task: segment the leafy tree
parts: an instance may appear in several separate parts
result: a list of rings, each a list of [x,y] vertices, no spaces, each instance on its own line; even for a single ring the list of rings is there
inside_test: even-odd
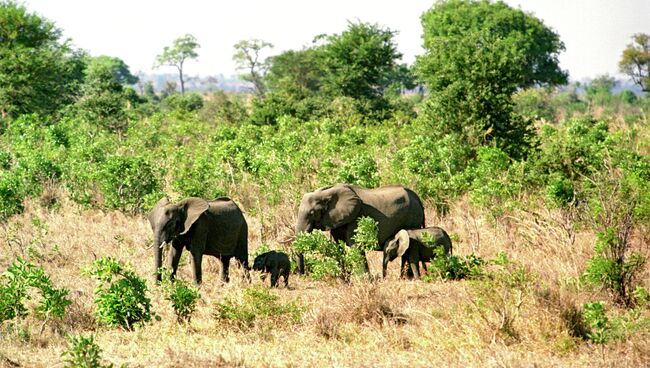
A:
[[[256,39],[249,40],[242,40],[234,45],[235,53],[233,56],[233,60],[237,63],[239,69],[244,69],[248,70],[248,73],[241,76],[243,80],[253,83],[255,93],[262,98],[266,92],[266,87],[264,83],[264,75],[265,75],[269,65],[268,60],[260,60],[260,54],[263,49],[268,48],[273,48],[272,44],[262,40]]]
[[[617,83],[616,79],[606,74],[605,75],[601,75],[592,80],[586,87],[586,95],[589,102],[594,103],[599,105],[603,105],[610,101],[612,97],[612,89],[616,87]]]
[[[417,58],[416,65],[419,76],[425,82],[431,93],[421,115],[424,122],[433,126],[437,135],[459,134],[473,145],[494,141],[510,154],[521,154],[521,145],[526,146],[531,135],[529,122],[518,117],[513,112],[513,95],[518,89],[538,85],[542,86],[567,83],[567,74],[558,67],[558,54],[565,48],[559,36],[543,24],[541,20],[518,9],[514,9],[502,2],[462,0],[440,1],[422,15],[425,54]]]
[[[174,40],[172,46],[166,46],[164,49],[162,54],[156,57],[156,66],[166,65],[176,67],[179,73],[179,77],[181,88],[181,94],[184,94],[185,91],[183,70],[185,62],[190,59],[195,59],[199,56],[196,51],[200,46],[195,37],[189,34],[185,35]]]
[[[632,36],[634,42],[626,47],[619,62],[619,68],[621,72],[630,76],[634,83],[639,85],[645,93],[646,92],[650,91],[650,35],[643,33],[639,33]]]
[[[326,42],[319,49],[319,61],[324,75],[322,84],[325,92],[335,96],[342,96],[351,97],[358,100],[371,102],[373,109],[383,107],[383,93],[392,80],[388,77],[397,67],[396,61],[402,56],[398,51],[393,38],[396,32],[380,27],[378,24],[360,23],[349,23],[347,30],[339,34],[319,37]]]
[[[2,1],[0,5],[0,115],[13,117],[27,113],[50,114],[64,105],[73,102],[78,93],[84,65],[84,53],[73,49],[66,42],[60,43],[61,31],[55,27],[53,23],[35,14],[29,13],[25,7],[12,1]]]
[[[128,66],[119,58],[107,56],[100,56],[91,59],[85,72],[86,77],[83,86],[84,95],[77,104],[89,120],[97,123],[111,131],[122,134],[128,127],[127,109],[138,101],[135,91],[130,85],[137,83],[138,79],[130,73]]]
[[[317,62],[316,51],[312,47],[298,51],[290,50],[269,58],[268,63],[268,72],[265,76],[265,81],[270,91],[283,92],[294,96],[298,96],[302,97],[319,91],[322,77],[322,73]]]

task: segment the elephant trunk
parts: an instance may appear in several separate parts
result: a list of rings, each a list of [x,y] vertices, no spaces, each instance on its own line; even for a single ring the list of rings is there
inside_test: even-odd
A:
[[[162,266],[162,253],[163,249],[162,248],[164,244],[163,243],[159,234],[158,233],[155,237],[153,250],[154,252],[155,265],[155,269],[154,271],[156,276],[155,276],[157,281],[161,281],[162,279],[161,275],[160,270]]]
[[[384,252],[383,254],[382,273],[382,278],[385,278],[387,273],[387,269],[389,261],[389,257],[387,252]]]
[[[311,233],[313,230],[313,226],[308,219],[304,216],[299,216],[296,226],[295,233],[296,235],[302,232]],[[304,255],[298,252],[296,253],[298,273],[304,276],[305,272]]]

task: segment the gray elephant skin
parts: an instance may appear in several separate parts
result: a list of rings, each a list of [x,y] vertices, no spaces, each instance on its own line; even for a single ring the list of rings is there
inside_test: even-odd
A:
[[[446,231],[438,227],[426,227],[428,228],[409,230],[401,230],[391,239],[386,244],[384,250],[382,277],[386,277],[386,271],[389,262],[401,256],[401,263],[400,272],[404,272],[404,267],[407,262],[410,267],[410,271],[407,275],[412,275],[416,278],[420,277],[419,269],[420,261],[426,271],[425,262],[430,262],[435,256],[435,251],[437,247],[443,247],[445,255],[452,253],[452,245],[451,240]],[[423,234],[428,234],[432,241],[434,242],[432,247],[426,245],[422,242]]]
[[[424,210],[422,202],[416,193],[402,186],[386,186],[373,189],[369,189],[345,184],[339,184],[332,186],[324,187],[303,196],[297,216],[296,233],[313,231],[315,229],[329,231],[335,242],[342,241],[349,246],[353,245],[352,238],[357,225],[357,219],[364,216],[372,217],[378,224],[378,250],[381,250],[381,246],[401,229],[408,228],[419,228],[424,227]],[[302,254],[297,254],[298,268],[299,273],[304,274],[304,258]],[[365,268],[367,273],[368,269],[366,261]]]
[[[271,287],[278,287],[279,276],[283,276],[285,287],[288,287],[288,280],[291,267],[290,261],[288,256],[286,253],[273,251],[269,251],[261,254],[256,257],[253,263],[253,270],[260,271],[271,274]]]
[[[175,276],[183,249],[187,248],[192,257],[194,281],[199,285],[202,280],[202,258],[204,254],[216,257],[221,263],[220,278],[222,282],[229,282],[228,270],[231,257],[237,259],[244,269],[246,277],[248,278],[248,226],[241,210],[231,199],[223,197],[209,202],[201,198],[189,197],[177,203],[169,203],[167,198],[161,199],[152,210],[148,217],[154,236],[154,244],[156,277],[159,282],[161,277],[158,271],[162,264],[162,245],[171,242],[169,258],[173,278]]]

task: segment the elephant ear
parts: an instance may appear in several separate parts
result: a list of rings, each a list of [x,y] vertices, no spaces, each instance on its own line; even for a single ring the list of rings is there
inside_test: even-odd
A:
[[[410,245],[410,238],[408,232],[405,230],[400,230],[397,234],[396,236],[398,244],[397,252],[398,256],[402,257],[406,252],[408,249]]]
[[[186,234],[191,228],[193,224],[200,216],[204,212],[209,209],[209,204],[206,200],[199,198],[192,197],[184,200],[179,203],[179,206],[183,207],[186,214],[184,225],[184,230],[179,234],[181,235]]]
[[[327,194],[327,207],[323,214],[322,223],[326,229],[330,230],[351,222],[355,219],[359,212],[362,202],[354,190],[348,186],[338,186],[322,191]]]
[[[167,197],[163,197],[158,201],[149,214],[148,217],[149,222],[152,227],[154,226],[155,221],[158,216],[158,214],[159,210],[168,204],[169,204],[169,201]]]

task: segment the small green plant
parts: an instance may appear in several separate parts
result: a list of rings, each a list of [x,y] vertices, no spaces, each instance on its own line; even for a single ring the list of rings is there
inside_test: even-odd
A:
[[[127,330],[132,330],[136,324],[147,322],[151,320],[152,316],[150,300],[147,296],[147,289],[146,282],[136,275],[134,271],[122,265],[116,260],[110,257],[106,257],[95,260],[91,266],[82,270],[83,274],[90,276],[96,280],[97,286],[94,292],[95,296],[96,314],[100,321],[108,326],[119,326]]]
[[[101,189],[104,196],[105,204],[107,208],[124,210],[130,212],[135,212],[142,211],[144,206],[144,198],[149,194],[157,192],[162,188],[158,176],[158,170],[142,156],[114,156],[108,158],[98,173]]]
[[[77,336],[68,336],[69,346],[61,355],[65,364],[64,368],[112,368],[114,364],[108,364],[106,365],[101,363],[101,348],[95,343],[93,334],[85,338],[82,334]]]
[[[70,305],[71,301],[67,297],[69,290],[54,288],[51,281],[42,268],[34,265],[19,257],[2,275],[3,282],[0,285],[0,322],[23,317],[27,314],[28,310],[24,303],[31,298],[28,289],[31,288],[37,289],[40,293],[42,298],[35,310],[35,314],[37,318],[43,321],[41,328],[41,334],[48,320],[54,318],[59,319],[64,316],[66,307]]]
[[[256,323],[273,322],[282,322],[277,324],[296,323],[302,318],[302,309],[296,302],[284,303],[280,301],[278,296],[271,293],[266,289],[261,287],[252,287],[243,290],[235,297],[227,297],[221,302],[215,304],[214,318],[221,322],[233,325],[240,328],[252,328]]]
[[[162,276],[163,284],[163,288],[165,299],[170,301],[177,317],[178,324],[185,322],[189,323],[192,315],[196,309],[197,303],[201,296],[197,289],[189,285],[187,281],[179,279],[171,280],[170,274],[170,270],[164,270],[166,274]]]
[[[336,243],[328,239],[325,234],[319,231],[298,234],[293,246],[296,251],[304,255],[307,273],[312,279],[319,280],[327,278],[339,278],[348,282],[353,275],[359,275],[364,272],[365,256],[365,251],[377,249],[377,222],[369,217],[361,217],[358,221],[353,237],[355,244],[352,248],[341,242]]]
[[[437,279],[450,280],[471,279],[480,277],[483,273],[483,266],[487,263],[484,259],[473,254],[465,257],[451,255],[446,253],[443,247],[434,247],[435,256],[429,266],[427,275],[422,279],[426,282],[431,282]]]
[[[594,302],[592,303],[587,303],[583,305],[583,316],[591,330],[587,333],[587,337],[594,343],[603,345],[607,343],[612,336],[612,326],[605,312],[604,302]]]

